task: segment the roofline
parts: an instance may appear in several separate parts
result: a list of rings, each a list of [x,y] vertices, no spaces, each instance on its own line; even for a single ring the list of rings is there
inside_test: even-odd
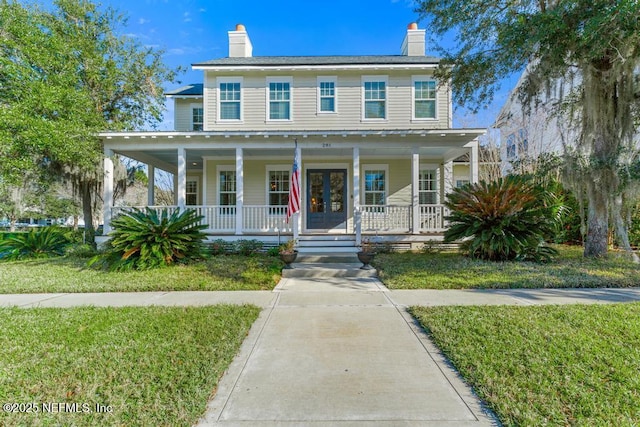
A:
[[[255,65],[211,64],[197,63],[192,65],[192,70],[219,71],[225,70],[234,71],[271,70],[279,71],[281,70],[294,71],[317,70],[351,70],[370,69],[374,70],[379,69],[413,69],[436,68],[441,64],[430,62],[428,63],[383,64],[350,64],[304,65],[275,65],[269,64]]]
[[[163,95],[167,98],[195,98],[193,99],[203,98],[203,94],[197,95],[188,95],[174,94],[170,94],[166,93]]]
[[[429,130],[417,129],[375,130],[337,130],[287,131],[283,130],[265,131],[197,131],[188,132],[168,131],[144,131],[122,132],[101,132],[97,135],[102,138],[110,139],[115,137],[132,138],[130,137],[149,138],[165,137],[169,138],[178,137],[203,137],[207,138],[216,137],[226,137],[238,136],[247,137],[256,136],[268,137],[272,136],[291,137],[326,136],[374,136],[378,135],[419,136],[435,135],[446,136],[450,135],[467,136],[480,136],[486,134],[487,128],[460,128],[456,129],[433,129]]]

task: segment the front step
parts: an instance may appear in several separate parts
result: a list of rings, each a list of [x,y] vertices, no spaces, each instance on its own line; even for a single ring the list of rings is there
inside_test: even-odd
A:
[[[315,263],[296,263],[291,264],[292,268],[282,270],[282,278],[324,278],[347,277],[372,278],[376,277],[376,269],[364,270],[360,269],[362,263],[329,263],[325,262]]]
[[[355,236],[345,235],[338,235],[324,234],[322,235],[308,235],[300,236],[298,240],[297,249],[300,255],[324,255],[329,254],[333,255],[337,254],[346,256],[355,254],[358,250],[355,245]]]

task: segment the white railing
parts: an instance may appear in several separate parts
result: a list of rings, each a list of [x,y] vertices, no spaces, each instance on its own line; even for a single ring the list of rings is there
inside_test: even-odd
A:
[[[362,232],[401,233],[410,233],[412,229],[412,205],[361,205],[359,212]],[[279,232],[292,232],[291,222],[286,220],[286,206],[251,205],[243,207],[242,232],[274,233]],[[187,209],[193,209],[204,217],[201,223],[209,225],[206,231],[213,232],[234,233],[236,229],[236,206],[217,206],[188,206]],[[446,217],[449,212],[444,205],[420,205],[420,214],[418,228],[420,232],[441,232],[447,229]],[[165,210],[170,214],[177,210],[178,206],[149,206],[157,212]],[[112,207],[112,217],[133,209],[132,207]],[[141,210],[146,207],[137,207]]]
[[[441,232],[447,229],[447,224],[445,218],[449,213],[447,208],[443,205],[420,205],[420,223],[419,225],[420,231],[427,232]]]
[[[243,232],[291,232],[291,227],[286,217],[286,206],[243,206]],[[196,210],[198,214],[204,217],[201,223],[208,225],[207,232],[219,232],[232,233],[236,231],[236,206],[230,206],[210,205],[208,206],[187,206],[186,208],[192,210]],[[177,210],[178,206],[148,206],[157,212],[166,211],[171,214]],[[114,217],[124,212],[131,211],[134,207],[112,207],[112,217]],[[145,207],[135,207],[144,211]]]
[[[406,233],[411,231],[411,214],[412,212],[411,205],[360,205],[362,232],[397,232]]]
[[[292,231],[286,216],[286,206],[243,206],[243,231],[254,232],[263,232]]]

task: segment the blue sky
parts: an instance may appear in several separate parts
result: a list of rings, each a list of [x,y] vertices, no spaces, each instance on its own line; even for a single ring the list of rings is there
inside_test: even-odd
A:
[[[237,23],[244,24],[251,39],[255,56],[285,55],[334,55],[399,54],[408,23],[418,21],[418,15],[413,11],[414,3],[409,0],[328,0],[318,1],[262,0],[94,0],[105,6],[111,6],[128,16],[128,24],[122,31],[138,39],[141,43],[164,49],[166,53],[163,60],[172,67],[181,65],[189,69],[180,79],[183,84],[202,82],[202,71],[190,71],[191,63],[228,56],[227,32],[234,29]],[[512,84],[505,84],[502,93],[488,110],[472,116],[465,116],[463,111],[457,110],[455,116],[456,126],[473,127],[483,127],[491,124]],[[172,124],[172,102],[168,101],[167,121],[160,129],[168,129]],[[419,27],[428,29],[427,23],[419,22]],[[427,44],[427,54],[435,54]],[[166,89],[173,89],[180,85],[167,85]]]

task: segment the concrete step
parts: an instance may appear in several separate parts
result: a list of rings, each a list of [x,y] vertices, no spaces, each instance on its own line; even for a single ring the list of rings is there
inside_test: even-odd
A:
[[[335,247],[331,246],[317,246],[307,247],[299,245],[297,248],[299,255],[305,254],[314,255],[329,255],[338,254],[343,255],[355,254],[359,250],[354,246],[339,246]]]
[[[295,262],[298,263],[313,263],[317,264],[328,263],[338,263],[336,264],[352,263],[356,264],[360,263],[355,253],[333,253],[311,252],[299,252]]]
[[[298,240],[298,247],[355,247],[355,241],[353,240]]]
[[[365,270],[361,270],[362,263],[301,263],[296,262],[292,264],[290,269],[282,269],[282,278],[320,278],[343,277],[362,277],[369,278],[376,277],[377,273],[375,269]]]

